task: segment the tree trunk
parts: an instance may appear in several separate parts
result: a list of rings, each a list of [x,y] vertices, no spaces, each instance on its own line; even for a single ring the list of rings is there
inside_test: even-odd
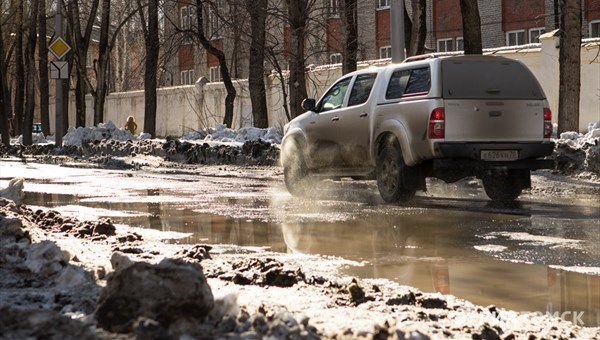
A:
[[[341,18],[343,29],[342,31],[344,40],[343,49],[342,69],[343,75],[357,70],[358,40],[358,22],[357,20],[358,12],[357,0],[340,0]]]
[[[207,51],[209,53],[217,58],[219,62],[221,74],[227,93],[225,100],[225,117],[222,123],[231,129],[233,122],[234,102],[237,94],[230,75],[227,65],[225,55],[223,52],[211,44],[204,32],[203,13],[202,0],[196,0],[197,29],[196,36],[200,43]]]
[[[290,73],[288,82],[289,87],[290,110],[293,119],[303,112],[301,105],[302,101],[308,97],[307,93],[305,76],[305,42],[308,17],[308,0],[286,0],[288,7],[288,17],[290,28]]]
[[[38,48],[39,68],[40,109],[40,118],[42,127],[42,131],[45,136],[50,134],[49,100],[49,86],[48,63],[47,35],[46,22],[46,0],[39,0],[38,18],[39,28],[39,39]]]
[[[108,71],[108,65],[110,58],[108,42],[108,38],[110,25],[110,15],[111,7],[110,0],[102,0],[102,6],[101,29],[99,43],[98,61],[96,67],[96,78],[97,82],[96,89],[94,92],[94,126],[104,121],[104,111],[105,101],[108,90],[108,83],[107,79]]]
[[[10,91],[8,90],[7,73],[8,73],[5,53],[4,48],[4,35],[2,27],[3,26],[0,22],[0,114],[1,124],[0,126],[1,142],[6,146],[10,145],[10,141],[9,116],[12,115],[12,110],[10,96]],[[0,0],[0,13],[4,13],[3,2]]]
[[[268,127],[268,115],[265,88],[264,73],[266,21],[268,0],[246,0],[246,7],[251,19],[251,38],[249,58],[249,89],[252,106],[253,124],[255,127],[264,128]]]
[[[463,23],[464,49],[464,54],[482,54],[481,23],[477,0],[460,0],[460,4]]]
[[[412,21],[412,33],[409,46],[407,53],[408,57],[409,56],[419,55],[424,53],[424,50],[427,32],[426,21],[426,0],[413,0],[412,3],[413,12]]]
[[[96,20],[97,11],[99,4],[99,0],[91,0],[91,6],[90,13],[85,27],[85,31],[82,32],[80,14],[79,8],[80,8],[79,0],[71,0],[68,5],[69,11],[69,22],[72,26],[74,49],[76,54],[74,58],[77,77],[75,92],[76,102],[76,127],[86,126],[86,103],[85,99],[87,91],[87,56],[94,24]]]
[[[580,89],[581,87],[581,64],[580,66],[581,42],[582,36],[581,31],[582,21],[581,0],[561,0],[561,27],[559,59],[559,73],[560,81],[559,94],[558,133],[569,131],[579,131],[579,126]]]
[[[271,45],[269,48],[269,57],[271,58],[271,62],[275,69],[279,80],[282,93],[282,99],[283,101],[282,106],[284,110],[287,120],[290,121],[291,119],[288,103],[288,95],[287,90],[288,90],[284,75],[283,70],[278,60],[278,56]]]
[[[144,132],[149,133],[152,137],[156,137],[156,124],[157,102],[156,94],[157,84],[157,78],[159,51],[160,46],[158,30],[158,0],[148,0],[148,11],[147,24],[140,1],[138,1],[140,14],[143,25],[145,42],[146,58],[144,78],[145,103],[144,124]]]
[[[32,134],[33,118],[34,114],[36,93],[35,92],[35,74],[36,70],[35,63],[35,57],[37,37],[37,22],[39,2],[35,0],[30,9],[28,20],[28,29],[25,64],[26,84],[25,92],[26,104],[23,122],[23,145],[33,145]]]
[[[24,2],[19,2],[17,6],[17,31],[15,36],[16,42],[15,58],[16,64],[16,84],[14,106],[13,124],[14,132],[17,136],[22,134],[22,130],[24,114],[25,86],[25,75],[24,62],[25,58],[23,44],[23,23],[24,17],[23,12]]]

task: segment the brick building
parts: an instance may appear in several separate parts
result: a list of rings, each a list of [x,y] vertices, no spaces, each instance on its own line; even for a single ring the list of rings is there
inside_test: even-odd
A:
[[[556,29],[560,15],[556,0],[479,0],[483,48],[489,48],[536,43],[541,34]],[[205,77],[210,81],[221,81],[218,60],[203,50],[181,31],[193,26],[196,20],[194,7],[189,0],[180,0],[166,9],[165,35],[167,42],[165,56],[169,57],[161,77],[161,85],[172,85],[191,84],[199,77]],[[216,47],[224,50],[232,78],[248,78],[248,44],[249,20],[244,8],[233,1],[215,1],[203,8],[206,34]],[[339,0],[318,0],[316,6],[311,9],[306,47],[307,64],[319,64],[341,63],[343,39]],[[358,60],[382,59],[391,57],[390,32],[390,0],[358,0]],[[441,52],[463,50],[462,19],[458,0],[427,0],[427,33],[426,46],[428,50]],[[287,11],[283,2],[272,0],[270,6],[279,9],[281,16],[268,19],[267,44],[282,68],[287,68],[286,53],[289,46],[289,29],[282,19]],[[600,0],[582,0],[583,12],[582,38],[600,37]],[[415,0],[405,0],[409,14]]]

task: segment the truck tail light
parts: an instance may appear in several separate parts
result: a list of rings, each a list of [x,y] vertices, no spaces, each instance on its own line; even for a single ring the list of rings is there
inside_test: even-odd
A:
[[[429,123],[429,135],[428,133],[430,139],[441,139],[445,138],[445,113],[444,108],[435,108],[431,113]]]
[[[553,130],[552,117],[552,113],[550,109],[548,108],[544,108],[543,114],[544,120],[544,138],[551,138],[552,136]]]

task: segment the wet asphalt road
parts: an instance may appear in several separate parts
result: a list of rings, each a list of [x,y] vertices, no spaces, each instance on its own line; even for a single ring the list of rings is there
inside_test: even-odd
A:
[[[279,252],[296,252],[334,256],[356,261],[356,265],[345,268],[343,273],[362,278],[386,278],[430,292],[449,293],[481,305],[494,305],[519,311],[558,313],[585,326],[600,326],[600,204],[596,195],[583,192],[561,197],[543,192],[525,195],[514,206],[502,207],[492,205],[475,181],[466,181],[454,186],[430,181],[428,190],[408,205],[386,205],[380,200],[373,181],[327,181],[314,183],[312,197],[300,199],[290,196],[284,188],[280,168],[203,167],[187,170],[119,171],[73,168],[2,160],[0,168],[0,188],[14,177],[25,177],[26,205],[47,207],[84,219],[110,218],[116,223],[192,234],[184,242],[266,247]],[[561,186],[570,184],[544,181],[541,185]]]

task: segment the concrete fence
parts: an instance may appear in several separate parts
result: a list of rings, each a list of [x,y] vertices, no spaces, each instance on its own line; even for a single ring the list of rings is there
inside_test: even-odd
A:
[[[223,83],[208,83],[205,78],[201,78],[193,85],[161,88],[157,90],[157,119],[156,132],[157,136],[175,135],[180,136],[192,130],[210,127],[222,122],[224,116],[226,91]],[[539,80],[547,96],[556,122],[558,108],[559,78],[559,38],[552,33],[547,33],[540,38],[542,43],[522,46],[489,50],[485,54],[496,54],[519,60],[525,63]],[[586,131],[588,122],[600,121],[600,39],[584,41],[581,48],[581,78],[580,131]],[[105,114],[105,121],[112,121],[118,126],[124,126],[127,116],[133,115],[138,123],[138,132],[143,131],[144,111],[144,91],[113,93],[106,97]],[[288,121],[280,78],[274,74],[266,77],[266,89],[269,112],[269,125],[282,127]],[[315,67],[309,66],[310,70],[307,74],[307,85],[309,97],[319,98],[327,88],[342,75],[340,64]],[[252,126],[252,115],[247,80],[234,80],[237,92],[233,128]],[[86,125],[91,126],[93,122],[93,98],[88,95]],[[69,106],[69,126],[74,126],[75,120],[74,114],[75,110],[74,99],[71,95]],[[376,60],[368,62],[360,62],[359,68],[387,64],[390,60]],[[54,106],[51,99],[51,131],[54,131]]]

